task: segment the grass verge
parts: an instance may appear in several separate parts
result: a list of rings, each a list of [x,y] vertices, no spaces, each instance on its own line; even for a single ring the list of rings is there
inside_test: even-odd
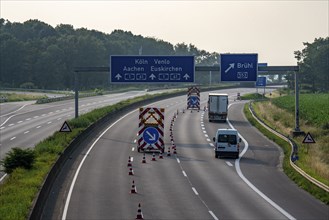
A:
[[[290,144],[269,131],[256,121],[251,114],[248,107],[248,103],[244,107],[244,113],[251,124],[254,126],[267,137],[271,140],[273,141],[280,146],[283,150],[285,157],[284,155],[283,165],[283,169],[287,176],[292,180],[300,187],[311,194],[315,197],[320,200],[326,204],[329,204],[329,194],[309,181],[301,175],[290,166],[290,158],[291,148]]]

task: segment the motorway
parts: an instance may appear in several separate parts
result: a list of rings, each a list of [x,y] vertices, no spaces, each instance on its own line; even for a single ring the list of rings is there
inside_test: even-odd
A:
[[[66,101],[56,102],[45,104],[34,104],[35,101],[4,103],[0,104],[0,160],[4,158],[7,152],[13,147],[28,148],[33,148],[37,143],[51,135],[56,131],[59,131],[64,121],[74,118],[75,114],[74,104],[74,100],[68,100]],[[134,91],[122,93],[113,94],[79,99],[79,115],[90,111],[94,109],[113,104],[126,99],[146,94],[146,91]],[[149,92],[151,94],[161,92],[159,89],[159,91]],[[5,174],[0,172],[0,179]]]
[[[83,146],[72,155],[72,160],[67,161],[62,171],[55,182],[41,219],[136,219],[139,203],[145,219],[242,219],[329,219],[329,207],[302,190],[284,174],[281,167],[282,151],[277,145],[270,141],[248,123],[242,112],[244,102],[233,101],[238,91],[242,94],[254,92],[254,89],[241,89],[221,90],[228,93],[230,98],[229,119],[226,123],[209,123],[205,111],[182,111],[186,106],[186,96],[181,96],[153,103],[147,106],[165,108],[165,141],[166,147],[171,146],[169,134],[170,121],[178,109],[179,113],[173,125],[174,141],[177,147],[177,154],[169,157],[164,154],[164,159],[151,160],[152,154],[146,154],[146,163],[141,163],[143,154],[137,152],[138,110],[132,111],[111,124],[97,137],[93,137],[91,142]],[[212,140],[217,128],[235,127],[239,131],[243,142],[239,159],[215,159]],[[128,175],[129,170],[127,166],[129,155],[132,159],[132,166],[134,175]],[[207,93],[201,93],[201,109],[206,105]],[[132,186],[133,180],[137,190],[137,194],[130,193]]]

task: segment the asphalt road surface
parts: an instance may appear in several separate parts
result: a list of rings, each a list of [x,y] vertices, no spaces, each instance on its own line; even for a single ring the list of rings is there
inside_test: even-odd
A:
[[[166,151],[162,160],[156,154],[156,161],[152,161],[152,154],[146,153],[146,163],[142,163],[143,153],[137,153],[138,110],[131,112],[111,124],[100,134],[78,150],[66,164],[55,183],[43,214],[43,219],[136,219],[140,203],[144,219],[296,219],[329,219],[329,207],[302,190],[285,176],[280,165],[282,154],[280,148],[266,138],[249,124],[242,113],[244,102],[234,101],[237,93],[254,92],[254,89],[231,89],[220,92],[227,92],[230,98],[229,119],[227,123],[209,123],[207,113],[203,111],[182,111],[186,106],[186,95],[154,103],[148,106],[165,108],[165,137]],[[212,139],[217,129],[231,127],[237,128],[243,140],[239,159],[224,158],[220,159],[215,158],[214,153]],[[178,109],[179,113],[173,125],[174,142],[177,147],[177,154],[169,157],[165,154],[171,145],[169,128],[172,118]],[[135,175],[128,175],[130,170],[127,166],[129,155],[132,159],[132,168]],[[201,93],[201,109],[206,105],[207,93]],[[133,180],[137,189],[137,194],[130,193],[132,186]]]

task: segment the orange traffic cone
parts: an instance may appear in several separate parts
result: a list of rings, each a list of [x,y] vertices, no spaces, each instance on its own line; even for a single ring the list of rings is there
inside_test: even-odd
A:
[[[159,158],[159,159],[163,159],[162,151],[161,153],[160,151]]]
[[[130,167],[132,166],[131,161],[131,157],[129,156],[128,162],[127,166]]]
[[[134,175],[132,167],[130,167],[129,170],[129,175]]]
[[[143,155],[142,163],[146,163],[145,152]]]
[[[144,219],[143,216],[141,209],[141,205],[139,202],[138,209],[136,219],[137,220]]]
[[[177,154],[176,149],[176,148],[175,146],[173,153],[173,154]]]
[[[130,193],[134,194],[137,193],[136,187],[134,181],[133,179],[132,186]]]
[[[152,160],[152,161],[156,161],[155,154],[153,151]]]

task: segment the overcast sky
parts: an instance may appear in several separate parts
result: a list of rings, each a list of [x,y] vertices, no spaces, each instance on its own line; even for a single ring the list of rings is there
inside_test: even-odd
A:
[[[23,22],[30,19],[38,19],[54,27],[59,24],[70,24],[77,28],[94,29],[106,33],[110,33],[116,29],[133,32],[133,34],[157,38],[175,44],[180,43],[193,44],[199,49],[203,49],[209,52],[228,53],[258,53],[258,61],[270,65],[296,65],[297,61],[294,57],[294,51],[304,49],[303,42],[313,42],[315,38],[324,37],[329,37],[329,0],[300,0],[288,1],[280,0],[270,1],[266,0],[260,1],[222,1],[218,0],[206,1],[180,1],[176,0],[166,1],[155,0],[143,1],[139,0],[131,1],[122,0],[118,1],[105,0],[101,1],[83,0],[85,1],[44,0],[34,1],[0,0],[1,8],[0,12],[1,18],[7,19],[12,22]]]

